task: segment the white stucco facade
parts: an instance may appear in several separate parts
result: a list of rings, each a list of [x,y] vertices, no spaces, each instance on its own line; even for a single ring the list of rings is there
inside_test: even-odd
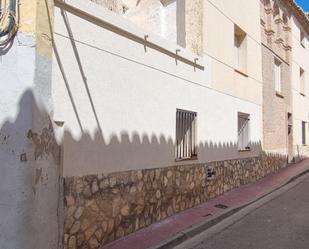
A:
[[[63,144],[64,148],[63,163],[65,176],[103,172],[114,172],[135,169],[163,167],[175,165],[176,108],[197,112],[198,127],[198,160],[191,163],[246,157],[258,155],[260,143],[260,105],[253,100],[241,98],[225,91],[211,88],[217,78],[213,75],[212,62],[207,55],[198,58],[198,63],[203,66],[204,70],[199,69],[175,59],[160,51],[148,48],[137,42],[88,22],[74,15],[67,14],[67,26],[57,7],[55,13],[55,43],[59,58],[54,57],[53,76],[54,120],[63,122]],[[107,11],[85,1],[69,1],[68,3],[83,9],[89,13],[143,38],[146,32],[115,14]],[[237,112],[250,113],[250,136],[253,149],[249,152],[238,152],[237,145]],[[187,50],[147,32],[149,36],[147,40],[173,52],[180,48],[179,55],[193,61],[197,56]],[[69,40],[68,26],[74,38],[73,43]],[[179,164],[188,164],[188,160]]]

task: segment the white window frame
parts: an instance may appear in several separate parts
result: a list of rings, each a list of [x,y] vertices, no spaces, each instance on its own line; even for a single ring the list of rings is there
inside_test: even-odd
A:
[[[282,72],[282,64],[280,60],[276,59],[274,61],[274,65],[275,81],[275,89],[276,93],[280,93],[281,95],[282,91],[282,80],[281,76]]]

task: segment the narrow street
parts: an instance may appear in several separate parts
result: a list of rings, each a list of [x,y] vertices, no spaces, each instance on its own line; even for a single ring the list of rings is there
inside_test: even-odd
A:
[[[270,201],[265,203],[253,210],[246,213],[246,211],[236,219],[231,218],[227,219],[208,230],[176,247],[178,249],[234,249],[309,249],[309,196],[308,192],[309,188],[309,174],[303,180],[296,185],[284,191]]]

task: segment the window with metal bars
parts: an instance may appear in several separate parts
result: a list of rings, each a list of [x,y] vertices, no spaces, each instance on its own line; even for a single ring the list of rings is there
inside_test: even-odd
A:
[[[196,129],[197,123],[197,113],[195,112],[178,109],[177,108],[176,115],[176,160],[195,159],[197,158],[197,127]]]
[[[250,150],[250,115],[245,113],[240,113],[239,111],[238,116],[238,149],[241,151],[246,150]]]

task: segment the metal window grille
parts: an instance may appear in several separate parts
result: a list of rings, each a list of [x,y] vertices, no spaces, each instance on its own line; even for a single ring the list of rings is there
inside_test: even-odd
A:
[[[249,131],[250,125],[250,121],[249,114],[239,113],[238,114],[238,149],[241,150],[249,149],[250,147],[250,133],[249,135],[250,129]]]
[[[197,156],[197,128],[196,130],[197,122],[197,113],[195,112],[188,111],[177,109],[176,114],[176,160],[191,159],[196,158]]]

